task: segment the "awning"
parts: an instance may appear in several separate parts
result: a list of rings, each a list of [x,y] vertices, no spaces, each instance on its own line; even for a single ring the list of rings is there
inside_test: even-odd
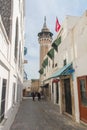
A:
[[[57,77],[64,75],[69,75],[73,73],[75,71],[72,67],[72,63],[65,65],[64,67],[60,69],[52,75],[49,79]]]
[[[61,36],[53,42],[52,47],[57,51],[58,51],[58,47],[61,42]]]
[[[45,68],[48,64],[48,57],[43,61],[42,66]]]
[[[43,74],[44,73],[44,69],[42,67],[39,71],[40,74]]]
[[[52,59],[54,58],[54,48],[52,48],[48,51],[47,55]]]

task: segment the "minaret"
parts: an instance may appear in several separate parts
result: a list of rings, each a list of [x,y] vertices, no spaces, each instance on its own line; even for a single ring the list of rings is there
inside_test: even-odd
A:
[[[49,30],[47,27],[46,22],[46,15],[44,18],[44,22],[43,27],[40,33],[38,33],[38,38],[39,36],[38,40],[40,44],[40,69],[42,64],[45,54],[46,55],[48,51],[48,50],[51,45],[52,41],[52,37],[53,35]]]

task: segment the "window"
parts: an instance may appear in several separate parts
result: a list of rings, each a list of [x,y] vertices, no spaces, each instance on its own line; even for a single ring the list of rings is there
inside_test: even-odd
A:
[[[55,63],[55,67],[57,67],[57,63]]]
[[[54,58],[52,58],[52,68],[54,68]]]
[[[21,86],[19,84],[21,83],[18,83],[17,86],[17,93],[16,100],[18,103],[21,99]]]
[[[65,59],[64,58],[63,65],[65,66],[67,64],[67,60]]]
[[[5,107],[5,100],[6,92],[6,88],[7,80],[5,79],[3,79],[2,88],[2,93],[1,100],[0,105],[1,103],[0,108],[0,123],[2,121],[4,117]]]
[[[81,101],[84,106],[87,106],[87,93],[86,90],[87,92],[86,87],[86,83],[85,79],[81,79],[80,82],[80,89]]]
[[[17,60],[18,48],[18,18],[16,21],[16,25],[15,38],[15,47],[14,50],[15,48],[14,53],[15,57]]]
[[[19,48],[19,63],[18,66],[19,64],[19,69],[21,69],[21,43],[20,41]]]
[[[13,83],[13,104],[15,104],[15,95],[16,83]]]

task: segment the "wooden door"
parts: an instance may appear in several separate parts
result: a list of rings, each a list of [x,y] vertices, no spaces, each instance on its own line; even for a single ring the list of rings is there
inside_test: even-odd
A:
[[[71,94],[71,90],[70,83],[70,79],[68,78],[69,79],[64,79],[64,85],[65,99],[65,110],[68,114],[72,115],[72,107]]]
[[[79,100],[79,104],[80,116],[80,120],[81,120],[87,123],[87,76],[82,76],[84,77],[79,77],[77,78],[78,86],[78,90]]]

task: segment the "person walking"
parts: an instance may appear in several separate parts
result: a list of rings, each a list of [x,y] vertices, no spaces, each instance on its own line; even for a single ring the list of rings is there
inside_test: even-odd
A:
[[[39,91],[38,93],[38,101],[42,100],[41,99],[41,95]]]
[[[35,100],[35,92],[32,92],[32,96],[34,102]]]

